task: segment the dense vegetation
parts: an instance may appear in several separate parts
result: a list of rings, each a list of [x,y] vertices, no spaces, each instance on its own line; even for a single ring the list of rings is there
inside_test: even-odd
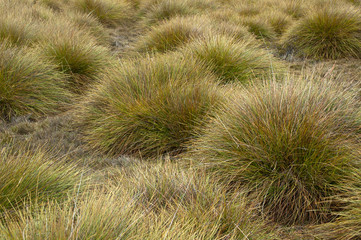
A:
[[[0,239],[157,239],[220,239],[361,239],[361,231],[361,2],[347,0],[39,0],[0,0]]]

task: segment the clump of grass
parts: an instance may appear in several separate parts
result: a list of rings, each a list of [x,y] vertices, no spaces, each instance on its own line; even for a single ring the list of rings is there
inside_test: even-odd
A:
[[[243,40],[239,41],[233,38],[226,36],[215,35],[194,42],[184,48],[185,52],[193,57],[206,64],[211,70],[214,73],[224,82],[230,82],[234,81],[243,82],[243,83],[255,78],[261,78],[271,74],[272,70],[276,71],[281,65],[271,54],[257,46],[257,43],[251,40]]]
[[[332,8],[328,7],[326,8],[319,9],[302,19],[297,23],[287,32],[282,40],[282,44],[287,48],[290,48],[295,50],[299,56],[309,57],[319,59],[334,59],[346,57],[354,57],[359,58],[361,50],[361,22],[360,13],[351,9],[347,10],[340,8]]]
[[[111,26],[115,26],[119,24],[123,24],[130,20],[131,18],[132,7],[127,1],[123,0],[76,0],[74,3],[77,8],[85,13],[93,16],[103,23]]]
[[[31,43],[34,39],[35,37],[34,32],[36,32],[36,29],[34,29],[32,24],[30,23],[25,19],[13,16],[10,13],[9,15],[3,14],[0,18],[0,40],[4,41],[5,40],[6,40],[14,44],[22,45]]]
[[[81,172],[74,164],[65,162],[58,159],[54,159],[46,154],[42,149],[38,149],[32,152],[25,148],[9,149],[4,147],[0,149],[1,168],[0,166],[0,212],[3,213],[9,211],[11,212],[18,208],[22,208],[27,201],[36,201],[39,203],[46,202],[50,196],[53,200],[60,200],[73,190],[79,181]]]
[[[174,50],[178,47],[190,41],[195,38],[203,36],[205,34],[204,30],[205,26],[204,22],[198,18],[174,18],[159,25],[151,28],[143,37],[141,37],[135,45],[135,49],[139,52],[156,52],[164,52]]]
[[[272,40],[276,38],[276,34],[274,30],[270,24],[266,21],[267,20],[259,17],[260,16],[256,16],[254,17],[248,17],[242,18],[240,19],[240,23],[246,26],[249,32],[253,33],[258,39]]]
[[[305,7],[307,6],[303,0],[286,0],[288,1],[284,1],[280,2],[279,7],[280,10],[291,17],[295,19],[299,19],[305,16],[306,14],[306,12]]]
[[[268,24],[272,27],[275,33],[279,36],[283,34],[292,24],[294,20],[289,16],[279,11],[270,11],[262,15],[262,19],[267,19]]]
[[[110,30],[106,28],[95,18],[91,15],[79,12],[69,12],[65,15],[61,17],[68,18],[70,22],[74,24],[80,29],[86,31],[98,41],[96,42],[100,44],[107,45],[110,41]]]
[[[98,45],[89,37],[87,37],[86,33],[76,29],[69,29],[69,31],[65,31],[59,30],[39,44],[40,50],[39,50],[45,57],[45,58],[57,65],[59,70],[69,75],[70,79],[68,80],[69,89],[76,93],[83,92],[87,87],[90,82],[94,81],[109,63],[112,59],[111,55],[108,49]]]
[[[145,1],[141,4],[140,10],[144,16],[144,20],[145,24],[149,25],[150,24],[154,24],[164,20],[168,20],[174,17],[193,15],[198,14],[203,11],[207,9],[214,9],[217,5],[215,1],[211,0],[186,0],[182,1],[172,0],[151,0]]]
[[[218,179],[232,187],[246,187],[251,189],[262,203],[263,211],[276,221],[283,224],[299,224],[320,222],[329,220],[331,210],[335,210],[336,202],[325,199],[338,193],[334,186],[339,187],[347,183],[347,178],[352,178],[354,169],[360,157],[359,147],[360,127],[360,112],[355,94],[343,89],[341,85],[322,79],[313,79],[304,80],[291,79],[281,83],[274,81],[252,86],[233,96],[229,103],[225,104],[210,122],[194,145],[193,157],[208,167],[209,172],[213,173]]]
[[[65,88],[65,76],[57,71],[55,67],[45,62],[35,53],[31,49],[14,47],[10,44],[5,42],[0,45],[0,119],[10,120],[16,116],[31,114],[35,117],[58,112],[65,104],[69,102],[71,95]]]
[[[89,146],[95,149],[117,155],[123,154],[147,157],[153,157],[165,153],[175,154],[184,150],[183,144],[193,137],[192,133],[194,128],[198,123],[221,99],[214,79],[201,65],[189,59],[184,59],[179,54],[173,55],[157,56],[153,58],[137,59],[123,64],[119,67],[115,67],[105,74],[99,86],[89,93],[78,114],[80,123],[84,126],[85,139]]]

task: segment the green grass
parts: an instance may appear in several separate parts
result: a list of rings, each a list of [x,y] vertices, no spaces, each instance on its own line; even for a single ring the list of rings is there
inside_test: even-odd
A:
[[[261,202],[264,213],[269,216],[275,221],[284,224],[300,224],[320,222],[330,220],[330,211],[338,209],[333,207],[336,203],[325,199],[338,193],[334,186],[340,187],[347,183],[347,178],[352,177],[354,168],[359,162],[360,115],[356,96],[346,90],[342,89],[341,85],[322,79],[299,79],[291,77],[284,82],[273,81],[251,86],[234,95],[221,109],[201,133],[199,140],[195,141],[191,157],[208,167],[210,173],[231,187],[248,187]]]
[[[316,59],[334,59],[350,57],[360,58],[361,46],[361,23],[360,12],[353,9],[325,7],[325,8],[318,9],[295,24],[283,37],[282,42],[285,48],[294,49],[298,56],[308,57]]]
[[[0,45],[0,119],[10,120],[14,117],[24,115],[31,115],[35,118],[48,114],[53,114],[57,112],[70,101],[71,95],[65,88],[65,76],[56,70],[55,66],[45,62],[33,50],[26,48],[17,48],[5,42]]]
[[[214,77],[208,73],[201,65],[189,59],[184,59],[179,54],[157,56],[153,58],[135,59],[115,67],[106,74],[99,85],[90,92],[85,101],[80,105],[79,120],[84,126],[85,138],[91,148],[117,155],[122,154],[138,155],[145,157],[151,157],[166,153],[175,154],[184,150],[183,144],[191,139],[193,129],[204,116],[221,100]]]
[[[257,42],[252,41],[252,38],[244,40],[237,40],[232,37],[217,35],[195,41],[183,48],[187,56],[193,57],[207,65],[216,76],[224,83],[231,82],[238,82],[245,83],[253,79],[263,78],[271,75],[272,71],[278,71],[282,64],[264,49],[258,47]]]

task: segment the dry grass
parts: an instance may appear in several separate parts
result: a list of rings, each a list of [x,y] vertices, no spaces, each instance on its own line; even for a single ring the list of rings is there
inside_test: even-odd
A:
[[[337,8],[325,7],[315,11],[295,24],[285,35],[282,40],[284,46],[295,50],[297,55],[319,59],[334,59],[348,57],[352,57],[359,58],[361,50],[361,23],[360,12],[357,10],[349,8]]]
[[[195,143],[195,148],[192,157],[198,156],[198,161],[208,167],[210,172],[231,187],[244,186],[250,187],[262,202],[264,211],[276,221],[285,224],[316,222],[330,220],[330,212],[334,203],[324,199],[338,193],[335,187],[347,184],[346,178],[353,176],[354,168],[359,162],[358,142],[360,130],[360,118],[356,96],[336,84],[325,79],[315,79],[310,78],[305,80],[289,79],[283,83],[271,82],[252,86],[238,94],[234,95],[228,104],[224,105]]]
[[[224,83],[231,82],[237,82],[246,83],[253,79],[263,78],[271,75],[273,71],[277,72],[282,68],[282,64],[277,60],[268,52],[263,49],[259,48],[259,45],[250,39],[238,41],[234,38],[225,36],[215,35],[194,42],[184,47],[187,56],[193,57],[207,65],[216,76]]]
[[[358,0],[89,0],[0,0],[0,172],[0,239],[178,239],[182,240],[295,239],[359,239],[361,235],[360,222],[360,86],[361,18]],[[285,62],[279,56],[290,62],[289,75],[285,76]],[[310,69],[314,75],[303,74]]]
[[[34,118],[47,114],[53,114],[57,112],[69,102],[71,95],[66,89],[65,76],[56,70],[55,66],[45,62],[41,57],[30,49],[24,48],[17,48],[6,42],[0,44],[0,119],[10,120],[15,116],[32,114]]]
[[[86,135],[86,140],[90,147],[117,155],[124,154],[140,155],[144,157],[153,157],[165,153],[175,154],[185,149],[183,144],[192,138],[192,130],[198,123],[219,101],[221,97],[218,92],[214,77],[211,75],[196,62],[185,59],[180,54],[173,54],[133,60],[114,67],[104,75],[101,83],[90,92],[85,100],[81,105],[78,115]]]

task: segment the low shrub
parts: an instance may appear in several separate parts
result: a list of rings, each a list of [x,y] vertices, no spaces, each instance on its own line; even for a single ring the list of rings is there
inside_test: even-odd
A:
[[[299,79],[292,77],[284,82],[268,81],[262,84],[252,86],[233,96],[221,109],[209,123],[193,146],[192,156],[207,167],[209,172],[230,187],[245,187],[250,188],[260,201],[264,212],[271,216],[273,220],[283,224],[299,224],[320,222],[330,220],[330,212],[337,209],[337,202],[325,199],[340,192],[334,189],[348,183],[346,179],[351,178],[360,158],[359,146],[360,130],[360,113],[356,95],[344,89],[338,84],[322,79]]]
[[[239,41],[231,37],[216,35],[192,42],[190,45],[185,46],[184,50],[186,54],[197,59],[207,65],[212,72],[221,79],[222,82],[229,82],[236,81],[244,83],[252,79],[265,77],[270,75],[272,71],[276,71],[281,68],[281,64],[269,53],[265,50],[261,49],[257,45],[252,39]]]
[[[84,127],[85,139],[89,146],[95,149],[117,155],[123,154],[147,157],[153,157],[165,153],[175,154],[184,150],[183,144],[191,139],[193,130],[198,123],[221,99],[214,79],[201,65],[189,59],[184,59],[179,54],[173,55],[157,56],[153,58],[137,59],[124,63],[120,66],[115,67],[105,74],[100,84],[91,91],[80,108],[78,114],[80,123]]]
[[[361,20],[359,12],[351,9],[347,10],[342,8],[335,8],[328,7],[324,8],[318,9],[295,24],[283,37],[282,42],[285,48],[295,50],[297,55],[305,57],[309,57],[319,59],[334,59],[346,57],[354,57],[359,58],[361,50]]]
[[[65,76],[57,71],[54,66],[45,62],[33,51],[27,48],[17,48],[8,43],[4,42],[0,44],[0,119],[10,120],[16,116],[31,114],[34,118],[47,114],[56,113],[70,101],[71,95],[65,88]]]

